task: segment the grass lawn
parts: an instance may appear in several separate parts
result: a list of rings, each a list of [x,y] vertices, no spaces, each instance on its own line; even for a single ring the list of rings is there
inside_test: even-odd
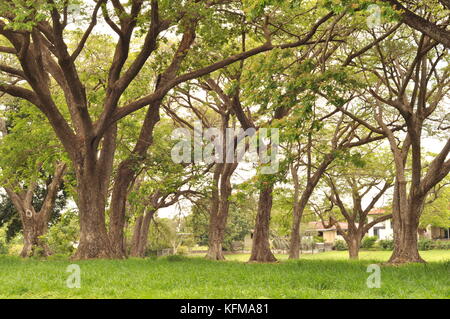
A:
[[[0,257],[0,298],[450,298],[450,251],[428,251],[421,254],[429,263],[425,265],[409,265],[398,267],[381,267],[381,289],[369,289],[366,285],[367,278],[370,274],[366,272],[368,264],[386,261],[390,252],[362,252],[360,261],[348,261],[346,252],[332,252],[303,256],[301,261],[284,261],[277,264],[247,264],[248,255],[228,255],[228,262],[214,262],[198,257],[147,259],[132,259],[120,261],[101,260],[77,262],[81,269],[81,289],[70,289],[66,287],[66,280],[69,275],[65,270],[72,262],[65,260],[23,260],[13,257]]]

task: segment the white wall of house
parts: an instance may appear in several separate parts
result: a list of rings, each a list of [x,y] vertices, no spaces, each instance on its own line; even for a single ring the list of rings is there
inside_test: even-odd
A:
[[[374,236],[378,237],[379,240],[392,239],[393,237],[393,233],[392,224],[390,219],[389,219],[385,221],[377,224],[371,228],[368,232],[368,236]],[[369,223],[373,221],[375,219],[379,217],[375,215],[376,216],[368,216],[368,221]]]

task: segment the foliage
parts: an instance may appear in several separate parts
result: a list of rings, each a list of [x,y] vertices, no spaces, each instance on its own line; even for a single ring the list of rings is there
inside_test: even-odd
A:
[[[21,188],[26,188],[30,183],[37,182],[37,186],[33,195],[32,204],[36,211],[40,210],[46,195],[47,187],[50,183],[56,162],[64,160],[64,155],[57,139],[45,117],[31,105],[17,99],[13,99],[6,105],[6,109],[1,112],[0,116],[5,119],[5,129],[8,134],[2,137],[0,143],[0,179],[3,185],[17,191]],[[8,222],[7,239],[8,241],[23,229],[15,207],[8,196],[0,193],[0,226]],[[57,194],[56,200],[49,220],[53,223],[59,218],[59,213],[65,206],[69,195],[67,189],[70,183],[62,184],[61,190]]]
[[[78,225],[79,219],[77,211],[73,210],[68,210],[61,213],[59,220],[53,223],[45,236],[45,240],[49,246],[52,253],[59,255],[65,255],[67,256],[72,255],[75,250],[75,245],[79,239],[79,227]]]
[[[0,162],[1,172],[0,176],[4,185],[14,188],[17,183],[26,185],[35,180],[39,181],[39,184],[44,185],[53,172],[56,161],[64,161],[65,155],[52,129],[44,115],[33,106],[18,99],[15,99],[6,104],[6,110],[2,111],[0,115],[6,122],[7,135],[2,137],[0,145]]]
[[[7,226],[9,225],[4,225],[0,227],[0,255],[6,254],[8,253],[7,236]]]
[[[256,200],[252,194],[247,193],[244,189],[237,187],[239,191],[231,196],[230,200],[231,204],[229,210],[228,222],[225,229],[225,233],[223,247],[226,250],[231,251],[233,247],[233,243],[243,241],[246,235],[250,234],[253,227],[254,219],[254,213],[256,210]],[[192,212],[186,219],[187,226],[190,232],[194,234],[195,240],[198,245],[208,245],[209,201],[205,198],[192,207]]]
[[[448,181],[444,180],[443,187],[437,190],[431,192],[428,197],[428,200],[425,205],[424,210],[421,216],[420,221],[420,225],[425,228],[430,225],[438,227],[450,228],[450,207],[449,203],[450,193],[450,186],[447,185]]]
[[[442,250],[450,250],[450,241],[448,240],[438,240],[433,242],[433,249]]]
[[[334,246],[335,250],[339,251],[343,251],[348,250],[348,246],[346,242],[343,240],[336,240],[334,244]]]
[[[394,240],[390,239],[386,239],[382,240],[378,240],[380,241],[378,243],[381,248],[385,250],[393,250],[394,248]]]
[[[418,241],[418,246],[419,250],[424,251],[431,250],[433,247],[433,241],[430,239],[423,238]]]
[[[168,248],[172,248],[172,242],[176,235],[176,231],[171,220],[164,218],[155,218],[150,227],[148,240],[147,253],[148,256],[151,251],[156,251]]]
[[[0,194],[0,227],[5,230],[4,239],[7,242],[20,232],[22,228],[21,222],[16,210],[12,202],[8,196],[4,194]]]
[[[361,244],[361,248],[368,249],[372,248],[375,244],[378,238],[375,236],[365,236],[362,240]]]

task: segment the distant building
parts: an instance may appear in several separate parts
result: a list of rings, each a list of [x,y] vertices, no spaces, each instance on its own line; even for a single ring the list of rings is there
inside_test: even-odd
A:
[[[330,228],[325,228],[325,227],[322,222],[309,222],[305,233],[306,236],[312,236],[316,234],[320,237],[323,237],[324,241],[324,243],[333,243],[337,240],[344,240],[344,238],[340,235],[338,233],[336,226],[328,227]],[[339,222],[339,225],[342,230],[345,231],[348,229],[348,224],[343,222]]]
[[[393,238],[393,232],[392,223],[391,219],[388,219],[388,220],[381,222],[370,228],[367,235],[376,237],[380,240],[391,239]],[[384,209],[372,209],[368,214],[368,223],[369,223],[378,218],[386,214],[386,210]]]
[[[316,232],[319,237],[323,237],[325,243],[333,243],[337,240],[345,240],[339,233],[336,226],[325,228],[321,222],[309,222],[307,228],[306,235],[310,235]],[[388,220],[381,222],[370,228],[367,234],[369,236],[375,236],[380,240],[389,239],[393,239],[393,231],[391,221],[389,218]],[[386,211],[383,209],[374,209],[368,213],[368,223],[386,214]],[[340,229],[344,231],[348,230],[348,224],[345,222],[339,222]]]
[[[321,237],[323,237],[325,243],[333,243],[337,240],[343,240],[343,237],[339,235],[336,226],[325,228],[321,222],[311,222],[307,224],[306,236],[311,236],[316,234]],[[392,219],[388,219],[375,225],[369,229],[367,236],[372,236],[376,237],[380,240],[393,239]],[[444,228],[430,225],[423,229],[419,229],[418,236],[422,238],[427,238],[435,240],[442,239],[450,239],[450,228]],[[369,223],[387,213],[385,209],[373,209],[368,214],[367,218]],[[345,232],[348,228],[348,224],[344,222],[339,222],[340,228]]]
[[[445,228],[429,225],[425,229],[420,232],[420,237],[426,238],[434,240],[450,240],[450,228]]]

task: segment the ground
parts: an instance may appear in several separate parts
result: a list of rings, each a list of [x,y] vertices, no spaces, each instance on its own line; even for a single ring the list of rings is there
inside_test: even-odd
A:
[[[347,252],[332,252],[302,256],[301,261],[283,261],[277,264],[247,264],[248,255],[228,255],[226,262],[209,261],[199,257],[183,257],[151,259],[133,259],[118,261],[100,260],[77,262],[81,270],[81,289],[68,289],[65,282],[70,274],[66,270],[72,262],[65,260],[23,260],[13,257],[0,257],[0,299],[7,298],[450,298],[450,251],[428,251],[420,253],[429,263],[396,267],[381,267],[381,288],[369,289],[366,284],[368,264],[386,262],[391,252],[362,252],[360,261],[347,261]],[[276,256],[283,260],[287,256]]]

